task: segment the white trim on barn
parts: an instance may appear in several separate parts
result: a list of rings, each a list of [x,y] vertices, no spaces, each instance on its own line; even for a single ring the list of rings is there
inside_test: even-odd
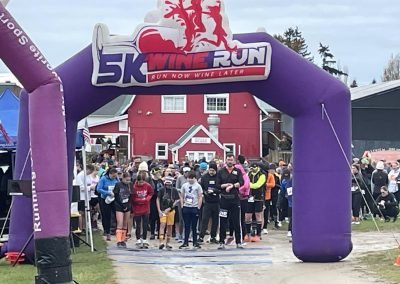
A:
[[[178,150],[184,146],[201,130],[220,148],[225,151],[230,149],[225,147],[210,133],[208,129],[206,129],[203,125],[199,125],[185,140],[180,143],[180,145],[177,145],[169,150],[174,151]]]

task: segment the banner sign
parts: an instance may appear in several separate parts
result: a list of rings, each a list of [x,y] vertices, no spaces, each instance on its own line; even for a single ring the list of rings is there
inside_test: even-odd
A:
[[[93,58],[93,65],[92,85],[97,86],[117,86],[121,87],[142,86],[168,85],[203,84],[209,83],[266,80],[270,72],[271,58],[271,45],[266,42],[245,44],[231,40],[232,36],[220,1],[210,1],[215,3],[205,4],[201,1],[164,0],[159,2],[159,10],[147,16],[152,22],[156,21],[156,24],[147,23],[138,27],[132,36],[124,36],[110,35],[107,27],[101,23],[95,26],[92,48]]]

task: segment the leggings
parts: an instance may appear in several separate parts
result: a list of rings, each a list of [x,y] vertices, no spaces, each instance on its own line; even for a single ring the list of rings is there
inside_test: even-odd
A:
[[[352,195],[352,216],[356,218],[359,218],[360,214],[361,203],[362,197],[362,193],[360,192],[353,192]]]
[[[100,205],[102,217],[102,222],[104,233],[109,234],[110,234],[111,222],[112,214],[116,215],[115,214],[115,203],[113,202],[109,204],[105,203],[105,199],[101,198],[100,199]]]
[[[278,189],[272,189],[271,192],[271,204],[270,213],[272,218],[273,216],[274,222],[276,222],[278,221],[277,218],[278,215],[277,210],[278,194],[279,196]]]
[[[265,200],[265,204],[264,217],[264,229],[267,229],[268,225],[270,211],[271,205],[271,200]]]
[[[201,221],[202,222],[200,234],[200,238],[204,238],[208,225],[210,217],[212,221],[211,232],[211,238],[216,238],[218,226],[219,224],[219,203],[207,203],[207,201],[204,205],[203,209],[203,213]]]
[[[222,197],[220,205],[220,212],[224,211],[224,212],[228,214],[222,216],[220,214],[220,238],[219,243],[225,243],[226,234],[228,223],[228,215],[229,215],[233,225],[235,236],[236,244],[240,244],[242,241],[242,234],[240,213],[241,209],[239,200],[229,200]]]
[[[148,225],[149,219],[149,215],[144,215],[140,216],[135,216],[134,219],[136,226],[136,238],[137,240],[141,239],[146,240],[147,238]]]
[[[199,209],[195,207],[183,207],[182,210],[183,219],[184,219],[185,228],[184,243],[188,244],[189,240],[190,230],[192,230],[193,244],[193,245],[197,244],[197,224],[199,217]]]

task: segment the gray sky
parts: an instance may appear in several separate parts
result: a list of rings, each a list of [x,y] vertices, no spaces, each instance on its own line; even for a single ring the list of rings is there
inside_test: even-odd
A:
[[[258,27],[264,27],[269,34],[281,33],[290,26],[298,26],[306,39],[310,49],[319,64],[317,50],[320,42],[329,45],[333,53],[342,66],[348,66],[351,80],[356,78],[360,85],[370,83],[374,77],[379,81],[383,70],[391,54],[400,52],[400,1],[392,0],[286,0],[225,0],[226,11],[228,15],[233,33],[255,32]],[[116,0],[112,1],[96,0],[42,0],[38,1],[28,0],[11,0],[7,8],[55,67],[86,46],[91,42],[93,28],[96,23],[101,22],[109,26],[111,33],[118,34],[131,34],[137,24],[142,23],[145,14],[156,7],[157,0]],[[6,67],[0,62],[0,72],[7,71]]]

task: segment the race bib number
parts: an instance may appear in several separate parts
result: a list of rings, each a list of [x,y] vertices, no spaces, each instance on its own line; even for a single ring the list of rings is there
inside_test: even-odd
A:
[[[250,196],[248,199],[248,202],[253,203],[254,203],[255,199],[254,201],[254,196]]]
[[[194,201],[194,200],[193,196],[185,196],[185,203],[188,205],[193,205]]]
[[[287,192],[288,196],[292,196],[292,187],[288,187],[290,188],[287,188]]]
[[[108,191],[111,192],[114,190],[115,186],[108,186]]]
[[[210,186],[211,185],[215,185],[215,181],[209,181]]]
[[[129,199],[130,198],[126,198],[122,200],[122,203],[128,203]]]
[[[219,217],[220,216],[222,218],[227,218],[228,216],[228,211],[224,209],[220,209]]]
[[[239,173],[235,170],[233,171],[232,172],[233,175],[237,175]]]

